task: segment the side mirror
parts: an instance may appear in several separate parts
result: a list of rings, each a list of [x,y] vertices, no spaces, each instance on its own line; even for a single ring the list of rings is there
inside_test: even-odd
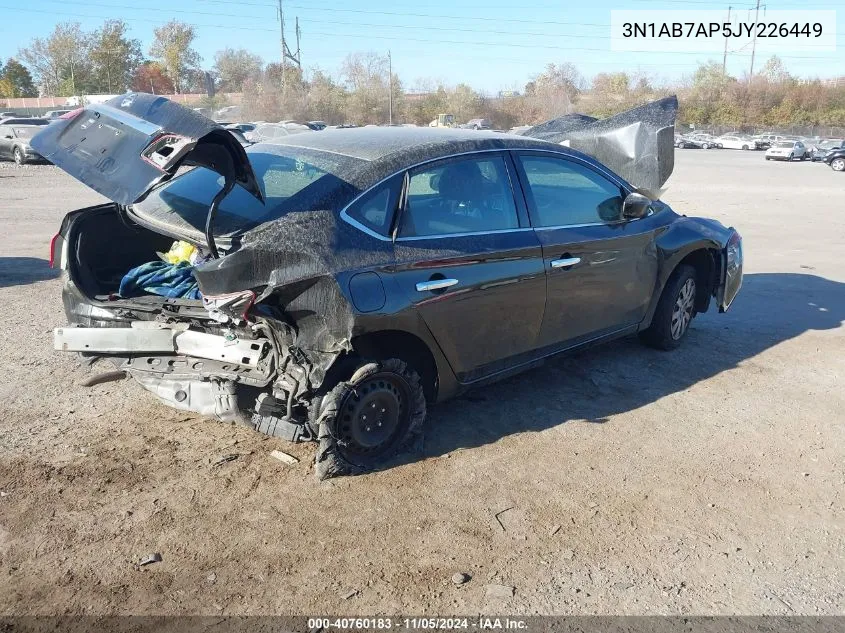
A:
[[[4,139],[13,139],[13,136],[11,135],[5,135]]]
[[[429,186],[434,192],[439,192],[439,186],[441,174],[435,173],[430,175],[429,180]]]
[[[634,192],[628,195],[624,200],[623,204],[622,213],[624,219],[637,219],[646,217],[651,209],[652,202],[647,196]]]

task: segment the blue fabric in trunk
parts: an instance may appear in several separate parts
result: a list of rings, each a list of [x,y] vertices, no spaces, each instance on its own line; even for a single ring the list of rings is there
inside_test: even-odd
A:
[[[121,281],[119,289],[119,296],[129,298],[152,294],[171,298],[200,299],[201,295],[197,282],[193,275],[193,267],[187,262],[172,264],[161,261],[153,261],[134,268],[125,274]]]

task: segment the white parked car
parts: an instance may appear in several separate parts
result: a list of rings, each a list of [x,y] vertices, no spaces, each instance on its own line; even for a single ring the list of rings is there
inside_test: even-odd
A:
[[[805,145],[800,141],[794,141],[789,140],[777,142],[765,152],[765,160],[784,160],[791,161],[795,159],[804,160],[810,156]]]
[[[724,135],[716,139],[725,149],[733,149],[748,150],[755,149],[755,141],[749,138],[735,135]]]

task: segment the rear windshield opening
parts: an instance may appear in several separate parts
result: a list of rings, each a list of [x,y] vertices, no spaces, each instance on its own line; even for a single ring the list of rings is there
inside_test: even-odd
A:
[[[360,192],[343,178],[359,159],[298,148],[278,145],[257,147],[248,152],[249,159],[265,197],[264,204],[237,185],[221,204],[215,219],[214,234],[220,236],[240,233],[293,211],[330,210],[342,208]],[[154,191],[142,202],[134,205],[136,212],[173,225],[177,230],[186,224],[198,231],[204,230],[206,216],[213,197],[223,185],[223,177],[207,168],[197,167],[178,176]]]

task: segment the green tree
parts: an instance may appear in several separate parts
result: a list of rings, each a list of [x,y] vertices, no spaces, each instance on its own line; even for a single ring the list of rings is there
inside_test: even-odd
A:
[[[321,120],[331,124],[339,124],[345,122],[346,93],[342,86],[336,83],[330,76],[318,69],[314,71],[308,86],[308,108],[309,116],[317,120]]]
[[[0,96],[13,97],[34,97],[38,96],[38,92],[33,82],[33,80],[27,68],[13,58],[9,58],[5,66],[0,63],[0,80],[2,80],[5,88],[0,88]]]
[[[468,84],[460,83],[451,91],[447,91],[447,111],[455,116],[456,121],[463,123],[470,119],[479,117],[480,104],[481,100],[479,94],[472,89]]]
[[[219,79],[221,91],[230,92],[242,92],[246,81],[257,77],[261,74],[263,63],[261,57],[253,54],[242,48],[240,49],[227,48],[214,54],[215,71]]]
[[[128,27],[122,20],[107,20],[100,29],[94,32],[90,41],[90,58],[92,66],[92,79],[97,92],[109,94],[124,92],[130,85],[135,72],[144,59],[139,39],[130,39],[127,34]]]
[[[54,96],[69,96],[83,94],[91,90],[91,71],[90,54],[91,46],[90,35],[82,30],[78,22],[59,23],[47,38],[35,38],[28,47],[23,48],[19,51],[20,57],[34,75],[36,81],[42,88],[43,93]]]
[[[176,93],[182,92],[184,87],[189,81],[189,75],[198,69],[201,59],[199,55],[191,46],[196,37],[194,27],[188,24],[173,20],[161,27],[154,29],[154,41],[150,48],[150,55],[160,61],[165,72],[172,82]]]

